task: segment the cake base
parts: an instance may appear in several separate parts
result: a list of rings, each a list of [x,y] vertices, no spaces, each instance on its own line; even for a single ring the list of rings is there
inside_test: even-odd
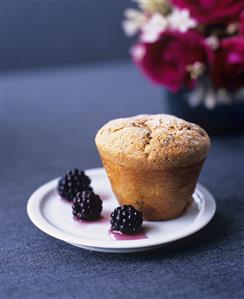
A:
[[[143,213],[144,220],[155,221],[166,220],[179,217],[191,201],[192,197],[203,162],[180,168],[167,168],[162,170],[135,168],[130,168],[123,165],[116,164],[107,159],[103,159],[103,163],[111,183],[113,191],[117,198],[120,205],[131,205]]]

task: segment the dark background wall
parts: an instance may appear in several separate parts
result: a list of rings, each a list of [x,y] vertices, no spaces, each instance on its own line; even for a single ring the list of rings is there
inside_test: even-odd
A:
[[[133,6],[132,2],[128,0],[0,0],[1,21],[0,32],[1,53],[0,68],[5,69],[28,68],[40,67],[54,65],[84,63],[96,61],[122,59],[128,57],[128,49],[131,42],[124,34],[121,28],[121,22],[123,18],[123,12],[125,8]]]

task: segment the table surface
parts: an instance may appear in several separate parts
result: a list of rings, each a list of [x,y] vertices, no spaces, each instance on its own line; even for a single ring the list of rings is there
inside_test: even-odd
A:
[[[244,135],[215,137],[207,160],[199,180],[215,195],[217,203],[217,213],[209,225],[194,235],[171,245],[151,252],[131,254],[108,254],[91,252],[74,247],[44,234],[32,225],[26,214],[26,205],[28,198],[33,191],[45,182],[62,174],[66,169],[77,167],[85,169],[101,166],[94,142],[94,136],[99,127],[107,121],[114,118],[142,113],[159,113],[167,111],[162,99],[161,89],[153,86],[127,62],[110,64],[50,70],[29,71],[16,73],[7,73],[1,76],[1,220],[1,274],[1,298],[15,299],[55,298],[59,299],[80,298],[207,298],[244,298],[244,241]]]

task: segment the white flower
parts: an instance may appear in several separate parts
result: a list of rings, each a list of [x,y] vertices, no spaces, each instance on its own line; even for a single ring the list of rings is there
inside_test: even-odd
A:
[[[203,101],[204,103],[205,94],[206,90],[204,85],[202,84],[197,84],[197,85],[194,90],[190,93],[189,94],[188,99],[187,97],[188,102],[191,107],[196,107],[202,103]]]
[[[210,110],[215,108],[215,107],[217,103],[217,101],[216,94],[213,88],[210,88],[206,90],[205,99],[204,103],[205,103],[206,108]]]
[[[197,21],[191,18],[188,10],[186,9],[178,10],[180,9],[175,8],[168,18],[169,25],[171,29],[178,30],[183,33],[184,33],[189,30],[189,29],[194,28],[197,26]]]
[[[190,75],[193,80],[195,80],[202,76],[204,73],[206,68],[204,64],[198,61],[194,62],[191,66],[190,64],[187,68],[187,71],[189,71]]]
[[[208,36],[210,37],[206,38],[206,43],[214,50],[218,49],[219,45],[219,41],[217,37],[215,36]]]
[[[142,45],[136,45],[132,47],[130,51],[132,56],[134,60],[134,61],[139,63],[143,58],[146,52],[145,47]]]
[[[128,36],[132,36],[139,32],[142,26],[146,21],[146,17],[143,13],[138,10],[134,9],[127,9],[125,12],[125,16],[126,18],[127,19],[122,22],[122,26],[126,35]]]
[[[159,39],[160,34],[167,28],[168,21],[167,23],[167,18],[163,17],[161,14],[157,13],[155,13],[148,21],[148,22],[143,25],[142,28],[142,32],[141,37],[140,37],[143,42],[147,42],[152,43]]]
[[[227,26],[226,31],[227,33],[231,35],[236,33],[238,30],[238,23],[231,23]]]

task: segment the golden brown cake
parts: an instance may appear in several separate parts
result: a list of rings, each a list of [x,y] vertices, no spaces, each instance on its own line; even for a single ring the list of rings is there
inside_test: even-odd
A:
[[[174,218],[180,215],[191,201],[192,195],[203,163],[207,155],[210,143],[210,139],[205,131],[197,125],[185,121],[174,116],[163,114],[156,115],[140,115],[132,117],[113,120],[104,125],[98,132],[95,139],[98,150],[111,183],[113,190],[121,205],[130,204],[142,211],[145,220],[164,220]]]

